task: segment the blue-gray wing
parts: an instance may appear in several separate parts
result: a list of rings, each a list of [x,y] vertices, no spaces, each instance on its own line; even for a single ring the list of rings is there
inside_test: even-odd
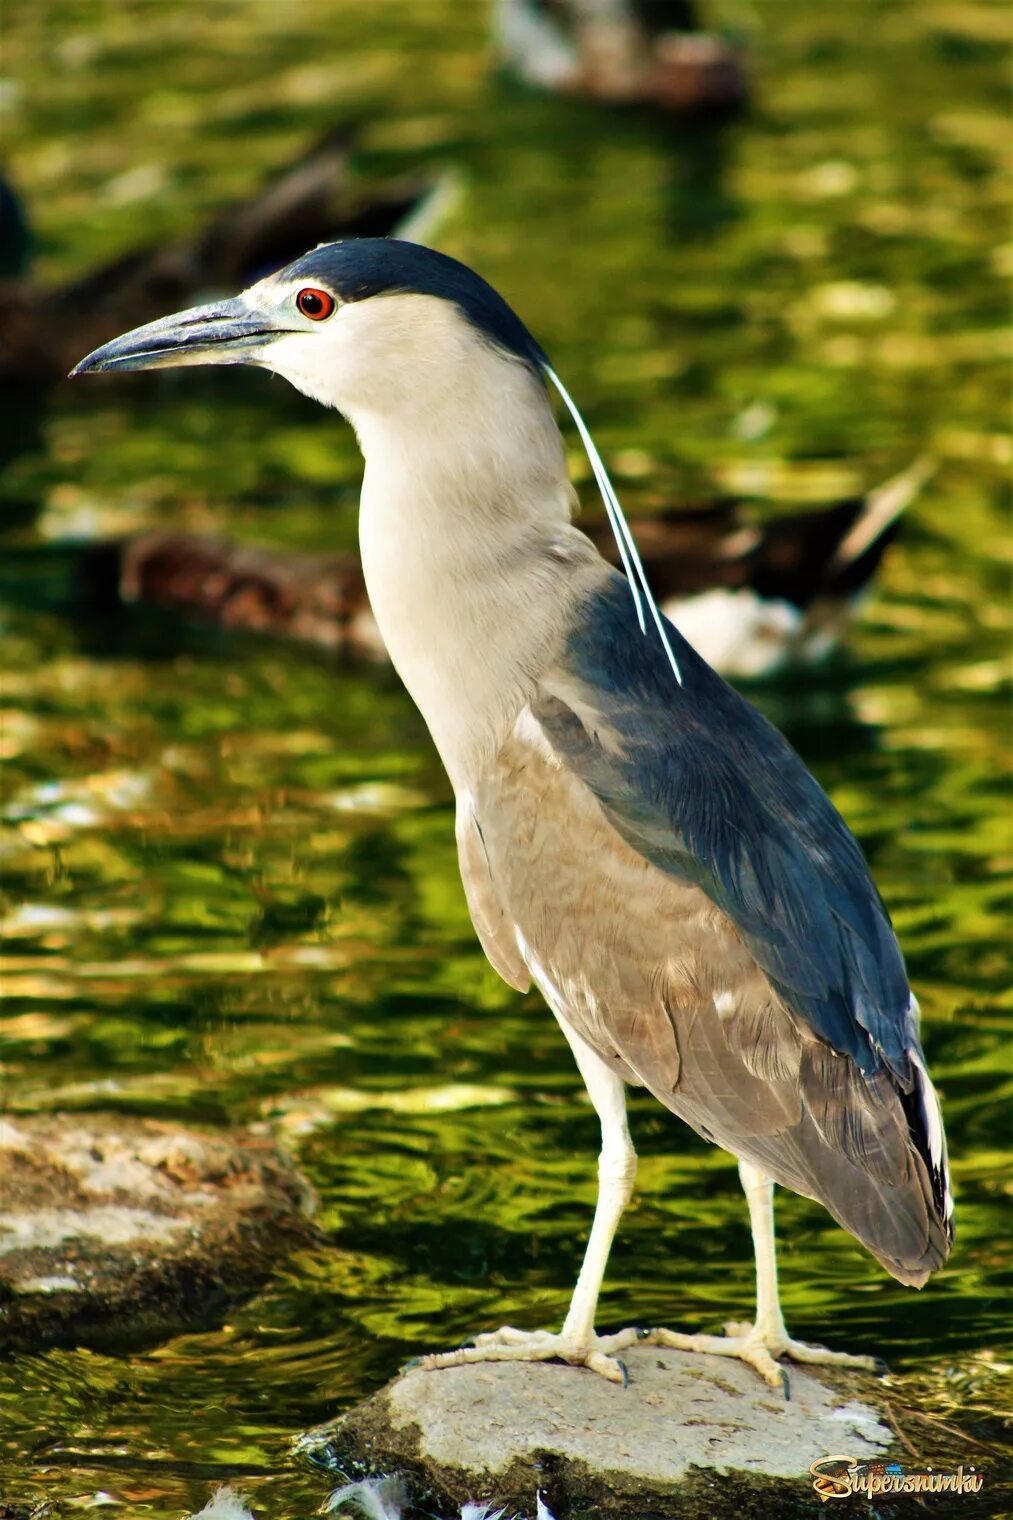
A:
[[[616,833],[656,869],[699,888],[724,913],[790,1013],[815,1036],[802,1065],[802,1104],[853,1158],[875,1173],[876,1145],[902,1176],[904,1161],[884,1139],[901,1113],[918,1160],[913,1173],[913,1248],[906,1281],[920,1281],[946,1254],[953,1229],[942,1125],[920,1047],[917,1010],[890,921],[853,835],[790,745],[668,626],[682,681],[678,687],[660,642],[639,633],[622,579],[612,575],[578,611],[563,657],[545,676],[530,708],[559,761],[590,790]],[[898,1275],[904,1274],[878,1240],[883,1221],[866,1224],[853,1179],[839,1184],[827,1169],[838,1161],[823,1150],[817,1176],[801,1130],[776,1142],[750,1138],[752,1159],[776,1176],[790,1171],[784,1146],[793,1146],[796,1186],[822,1199]],[[772,1037],[757,1025],[749,1038]],[[875,1144],[861,1136],[866,1122]]]
[[[711,669],[669,625],[683,680],[678,686],[658,639],[640,634],[623,580],[612,575],[579,612],[559,667],[546,675],[532,710],[556,751],[593,792],[617,832],[658,869],[695,884],[725,913],[785,1003],[834,1049],[848,1054],[867,1077],[887,1069],[905,1090],[912,1086],[910,1050],[918,1050],[917,1022],[900,949],[859,847],[830,801],[785,739]]]

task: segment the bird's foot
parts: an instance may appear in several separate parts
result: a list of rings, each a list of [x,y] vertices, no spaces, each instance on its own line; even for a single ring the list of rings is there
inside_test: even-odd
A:
[[[628,1380],[625,1364],[614,1354],[625,1349],[642,1338],[642,1331],[631,1328],[606,1336],[593,1335],[587,1342],[579,1344],[558,1333],[543,1331],[526,1331],[507,1326],[496,1331],[477,1335],[472,1343],[454,1351],[425,1355],[412,1365],[425,1371],[474,1363],[498,1361],[535,1361],[560,1360],[575,1366],[583,1366],[612,1382],[625,1386]]]
[[[765,1330],[758,1325],[739,1322],[728,1322],[723,1336],[706,1334],[683,1334],[662,1329],[651,1329],[644,1338],[646,1344],[723,1356],[739,1358],[754,1368],[771,1387],[783,1390],[786,1398],[791,1395],[786,1369],[778,1365],[778,1358],[786,1357],[800,1364],[837,1366],[876,1372],[883,1371],[883,1364],[873,1357],[834,1351],[824,1347],[794,1340],[781,1328]]]

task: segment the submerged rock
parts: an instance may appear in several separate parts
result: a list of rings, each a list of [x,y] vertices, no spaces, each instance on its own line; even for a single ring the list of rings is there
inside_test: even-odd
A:
[[[872,1402],[876,1391],[854,1377],[835,1378],[838,1388],[802,1368],[791,1368],[791,1401],[765,1386],[751,1369],[737,1361],[637,1346],[625,1354],[631,1380],[626,1390],[587,1372],[552,1363],[487,1363],[429,1372],[409,1371],[333,1424],[308,1432],[300,1445],[315,1463],[346,1473],[399,1473],[426,1513],[458,1514],[462,1502],[486,1499],[524,1516],[533,1514],[533,1496],[539,1489],[558,1520],[592,1516],[617,1520],[709,1520],[723,1514],[769,1519],[815,1513],[821,1508],[808,1471],[811,1461],[844,1452],[860,1460],[874,1460],[895,1440]]]
[[[250,1133],[215,1134],[116,1115],[83,1114],[30,1117],[0,1120],[0,1348],[33,1350],[52,1344],[103,1347],[146,1340],[182,1328],[211,1324],[224,1308],[255,1291],[280,1256],[313,1238],[310,1189],[285,1157],[266,1140]]]

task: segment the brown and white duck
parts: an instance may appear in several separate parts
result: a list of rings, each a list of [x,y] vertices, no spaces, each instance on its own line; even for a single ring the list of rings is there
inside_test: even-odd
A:
[[[931,461],[922,459],[865,495],[760,521],[752,504],[731,500],[696,508],[674,508],[631,523],[657,601],[697,651],[722,674],[744,679],[768,677],[786,668],[817,664],[839,644],[898,531],[900,515],[934,469]],[[351,553],[324,555],[286,552],[170,530],[88,550],[89,579],[98,579],[123,601],[161,606],[227,627],[259,631],[379,658],[387,656],[369,605],[358,557]],[[604,557],[619,562],[611,532],[604,522],[584,526]]]

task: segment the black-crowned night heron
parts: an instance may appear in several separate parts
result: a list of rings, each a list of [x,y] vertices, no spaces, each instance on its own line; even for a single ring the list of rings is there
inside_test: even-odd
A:
[[[520,991],[536,981],[569,1043],[602,1125],[598,1202],[582,1267],[561,1332],[503,1329],[423,1364],[559,1358],[622,1380],[617,1354],[642,1334],[632,1329],[597,1337],[594,1315],[611,1242],[633,1186],[636,1159],[626,1124],[625,1083],[644,1087],[703,1136],[738,1157],[756,1251],[757,1321],[720,1336],[650,1331],[652,1343],[741,1357],[780,1387],[779,1357],[871,1368],[873,1361],[790,1340],[778,1302],[772,1208],[773,1181],[821,1202],[899,1281],[920,1287],[949,1253],[952,1213],[942,1121],[919,1041],[918,1012],[889,920],[853,836],[791,747],[657,612],[612,487],[577,409],[523,323],[489,285],[455,260],[411,243],[365,239],[320,247],[233,299],[158,320],[96,350],[74,373],[242,363],[269,368],[352,421],[366,461],[360,508],[361,557],[373,610],[394,663],[426,720],[456,792],[459,857],[468,904],[482,945],[501,977]],[[545,380],[557,387],[582,437],[618,540],[629,586],[570,522],[574,498]]]

